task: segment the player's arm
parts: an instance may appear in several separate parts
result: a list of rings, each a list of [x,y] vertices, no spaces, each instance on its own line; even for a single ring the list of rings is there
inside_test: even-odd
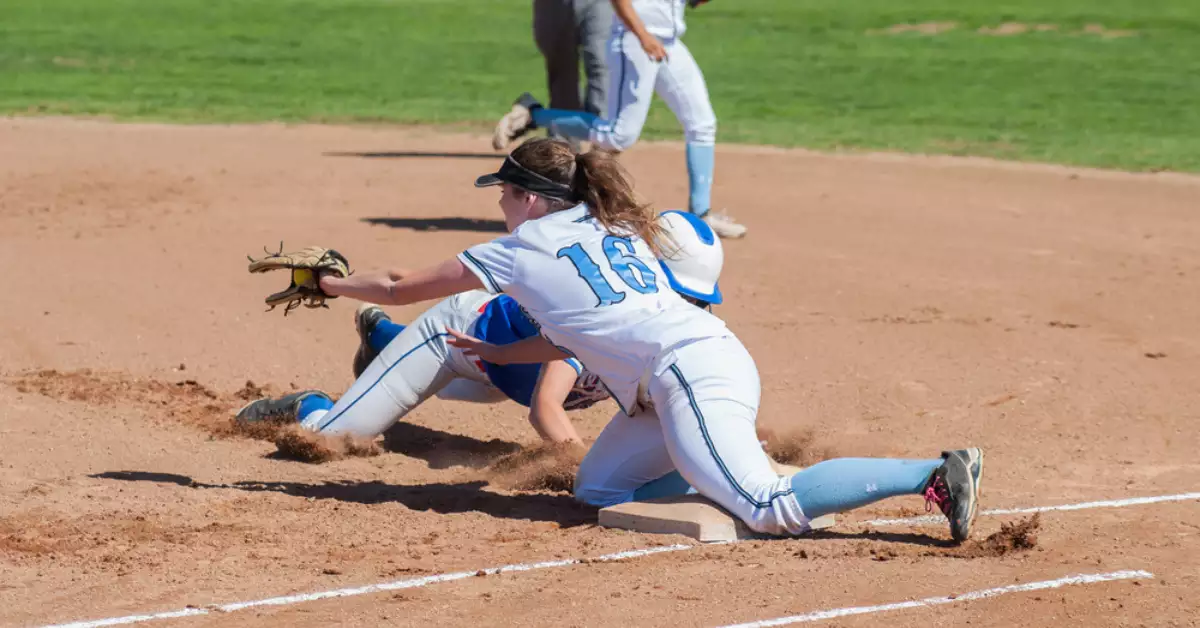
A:
[[[625,25],[627,29],[637,37],[647,55],[654,61],[662,61],[667,57],[665,49],[660,41],[647,30],[643,22],[631,5],[633,0],[611,0],[615,12]]]
[[[320,287],[327,294],[334,296],[343,296],[372,303],[388,305],[405,305],[422,301],[441,298],[469,290],[483,288],[482,281],[455,257],[437,265],[414,271],[408,271],[399,269],[369,273],[355,274],[344,278],[333,275],[325,275],[320,278]]]
[[[558,360],[563,360],[571,356],[560,349],[539,334],[510,344],[496,345],[465,334],[457,330],[447,329],[452,337],[447,341],[450,345],[463,349],[465,355],[475,356],[484,361],[499,365],[508,364],[525,364],[542,363]]]
[[[354,274],[362,279],[389,279],[392,281],[397,281],[407,276],[413,274],[411,270],[395,268],[377,269]]]
[[[556,360],[543,365],[533,392],[529,416],[530,423],[543,439],[552,442],[574,442],[582,445],[582,441],[569,419],[563,406],[576,381],[578,374],[574,367],[564,360]]]

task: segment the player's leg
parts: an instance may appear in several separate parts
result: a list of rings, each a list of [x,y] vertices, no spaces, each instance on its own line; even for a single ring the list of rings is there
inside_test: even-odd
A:
[[[684,43],[677,39],[666,43],[668,58],[657,75],[656,90],[683,126],[686,140],[686,159],[689,181],[689,211],[704,218],[721,237],[742,237],[747,229],[723,213],[711,213],[711,193],[715,164],[715,143],[717,120],[702,71]]]
[[[603,507],[634,500],[687,492],[686,482],[671,480],[677,477],[663,437],[663,431],[655,414],[649,410],[632,417],[620,412],[609,422],[589,450],[581,464],[576,476],[574,494],[577,500],[594,506]]]
[[[357,436],[376,437],[457,377],[461,377],[467,368],[456,362],[452,347],[446,344],[446,326],[465,330],[463,317],[473,304],[464,304],[459,294],[437,304],[426,311],[391,340],[335,405],[329,408],[316,408],[299,416],[301,423],[313,431],[333,433],[352,433]]]
[[[493,138],[493,147],[500,149],[516,138],[533,129],[546,127],[550,132],[575,139],[589,141],[596,147],[616,151],[626,150],[636,142],[645,123],[653,96],[656,73],[661,65],[643,51],[636,37],[630,33],[622,31],[609,39],[608,66],[609,75],[608,110],[611,119],[607,120],[586,112],[545,108],[528,93],[522,95],[497,125]]]
[[[261,399],[246,405],[237,414],[237,421],[249,423],[263,421],[296,421],[313,432],[346,433],[364,437],[376,436],[454,378],[455,374],[449,365],[443,331],[440,335],[430,331],[441,327],[422,324],[419,318],[417,323],[407,327],[371,362],[336,404],[325,392],[305,391],[291,394],[275,399]]]
[[[569,110],[582,109],[579,84],[579,56],[577,23],[575,12],[574,0],[533,0],[533,30],[536,44],[544,58],[551,107]]]
[[[446,343],[446,327],[470,330],[479,316],[479,309],[491,297],[482,291],[472,291],[445,299],[431,308],[391,339],[336,405],[328,408],[311,407],[309,412],[302,409],[299,419],[309,429],[331,433],[349,433],[369,437],[378,435],[457,377],[485,379],[481,369],[466,358],[459,349],[451,347]],[[371,333],[375,341],[383,341],[383,333]]]
[[[509,400],[507,395],[493,385],[465,378],[457,378],[440,390],[436,395],[439,399],[472,403],[493,404]]]
[[[778,477],[762,449],[754,428],[760,388],[753,360],[735,338],[705,340],[676,350],[672,365],[651,381],[650,391],[664,430],[666,446],[681,474],[697,491],[739,516],[753,530],[775,534],[797,534],[808,530],[808,520],[822,515],[854,509],[882,499],[903,495],[923,495],[938,504],[949,518],[955,539],[966,539],[974,513],[982,460],[977,449],[945,453],[941,459],[915,460],[881,459],[839,459],[822,462],[789,477]]]
[[[583,110],[604,119],[607,113],[607,103],[606,96],[609,78],[606,61],[608,40],[611,31],[614,14],[610,0],[574,0],[577,24],[577,29],[587,83]]]

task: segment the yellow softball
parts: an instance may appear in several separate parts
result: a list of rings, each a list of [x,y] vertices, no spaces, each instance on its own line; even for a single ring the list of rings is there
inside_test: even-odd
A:
[[[312,271],[308,269],[293,269],[292,281],[297,285],[304,286],[313,286],[317,284]]]

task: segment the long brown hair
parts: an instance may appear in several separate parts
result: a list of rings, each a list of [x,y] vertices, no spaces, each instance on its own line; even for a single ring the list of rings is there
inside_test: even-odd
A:
[[[587,205],[592,215],[610,234],[624,236],[635,235],[644,240],[655,255],[661,257],[664,253],[664,244],[670,240],[650,205],[638,202],[627,174],[616,158],[615,154],[594,149],[576,156],[566,142],[550,138],[538,138],[526,142],[511,152],[512,158],[524,167],[550,180],[570,186],[575,197]],[[574,206],[574,202],[545,199],[551,202],[551,211],[558,211]]]

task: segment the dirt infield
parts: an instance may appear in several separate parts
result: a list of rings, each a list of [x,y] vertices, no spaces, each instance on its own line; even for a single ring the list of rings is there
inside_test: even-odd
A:
[[[1200,616],[1200,500],[981,517],[977,544],[950,549],[944,525],[870,523],[925,514],[920,499],[896,499],[845,517],[839,526],[814,538],[700,547],[609,561],[569,561],[691,541],[598,529],[594,510],[575,504],[567,492],[501,488],[561,485],[561,463],[545,463],[554,482],[496,482],[536,439],[519,407],[430,402],[412,415],[382,454],[310,464],[280,458],[272,441],[229,429],[228,412],[261,392],[318,386],[339,395],[351,380],[354,303],[335,299],[328,311],[264,312],[261,303],[278,278],[246,274],[244,256],[279,244],[336,246],[358,267],[421,265],[493,236],[500,228],[495,191],[472,189],[471,178],[499,164],[484,138],[413,130],[317,127],[179,127],[62,120],[0,119],[0,232],[6,278],[0,327],[0,625],[25,626],[179,611],[154,623],[189,625],[718,625],[943,596],[1079,575],[1143,569],[1149,576],[952,600],[826,620],[824,625],[1187,626]],[[1126,174],[953,159],[834,155],[735,147],[719,150],[716,199],[750,227],[747,239],[726,244],[725,304],[718,309],[757,359],[765,390],[761,422],[783,440],[778,449],[805,463],[831,455],[930,457],[945,447],[985,447],[984,509],[1010,509],[1199,492],[1200,352],[1200,177]],[[625,158],[646,198],[666,209],[686,201],[686,179],[680,145],[640,145]],[[242,609],[212,606],[456,573],[481,573],[329,599],[298,599]],[[594,438],[615,406],[605,403],[575,416],[580,433]],[[562,564],[497,575],[478,569],[564,560]],[[424,306],[392,309],[397,321],[412,318]]]

